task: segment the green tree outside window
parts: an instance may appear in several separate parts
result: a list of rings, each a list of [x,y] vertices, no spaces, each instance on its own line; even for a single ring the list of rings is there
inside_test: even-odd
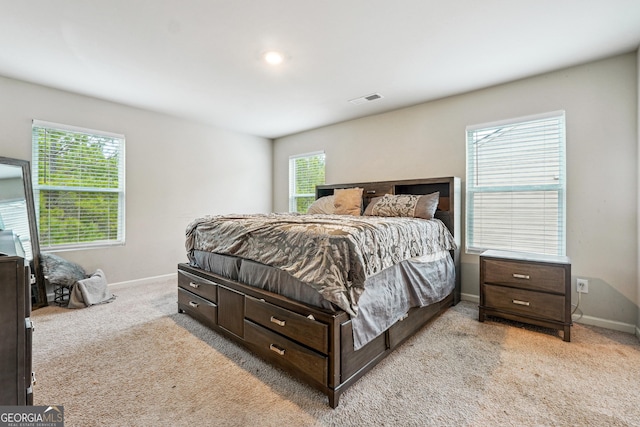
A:
[[[325,183],[325,157],[324,153],[314,153],[290,157],[289,163],[290,167],[290,212],[306,213],[307,209],[315,199],[315,187]]]

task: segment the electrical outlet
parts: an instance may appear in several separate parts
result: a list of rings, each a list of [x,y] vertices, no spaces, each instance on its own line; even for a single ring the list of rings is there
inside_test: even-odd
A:
[[[576,282],[576,289],[578,293],[588,293],[588,280],[586,279],[582,279],[578,278]]]

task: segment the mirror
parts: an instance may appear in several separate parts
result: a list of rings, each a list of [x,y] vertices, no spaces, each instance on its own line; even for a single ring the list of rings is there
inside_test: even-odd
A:
[[[30,265],[32,278],[31,292],[32,296],[32,308],[39,308],[48,305],[45,282],[40,265],[40,252],[37,228],[37,223],[31,179],[30,165],[28,161],[23,160],[0,157],[0,253],[7,255],[16,255],[25,258],[25,263]]]

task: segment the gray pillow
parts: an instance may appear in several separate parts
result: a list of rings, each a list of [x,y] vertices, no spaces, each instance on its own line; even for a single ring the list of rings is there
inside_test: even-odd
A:
[[[435,192],[427,195],[407,195],[403,194],[397,195],[386,194],[382,197],[373,199],[364,214],[369,215],[389,217],[411,217],[427,219],[433,218],[439,202],[439,192]]]
[[[423,195],[418,199],[415,210],[415,217],[419,218],[428,219],[432,219],[437,209],[439,202],[439,192],[434,192],[434,193]]]
[[[88,276],[83,268],[79,265],[53,254],[41,253],[40,258],[44,276],[46,276],[49,282],[53,284],[65,285],[71,287],[79,280],[87,278]]]
[[[321,197],[313,202],[309,207],[307,211],[308,214],[335,214],[335,205],[334,207],[335,196],[331,195],[327,196]]]

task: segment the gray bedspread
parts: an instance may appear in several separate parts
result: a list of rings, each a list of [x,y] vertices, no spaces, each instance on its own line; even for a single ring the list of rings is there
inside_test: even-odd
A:
[[[455,286],[455,267],[453,261],[448,252],[442,252],[435,254],[406,260],[395,266],[387,269],[368,279],[365,292],[360,299],[358,316],[352,318],[354,349],[358,350],[405,316],[411,308],[427,306],[442,300],[451,293]]]
[[[278,214],[208,216],[194,220],[186,229],[186,250],[191,261],[194,249],[236,256],[279,268],[316,289],[324,298],[354,316],[358,314],[358,302],[364,290],[366,279],[404,260],[455,248],[454,239],[441,221],[406,218],[362,216]]]

